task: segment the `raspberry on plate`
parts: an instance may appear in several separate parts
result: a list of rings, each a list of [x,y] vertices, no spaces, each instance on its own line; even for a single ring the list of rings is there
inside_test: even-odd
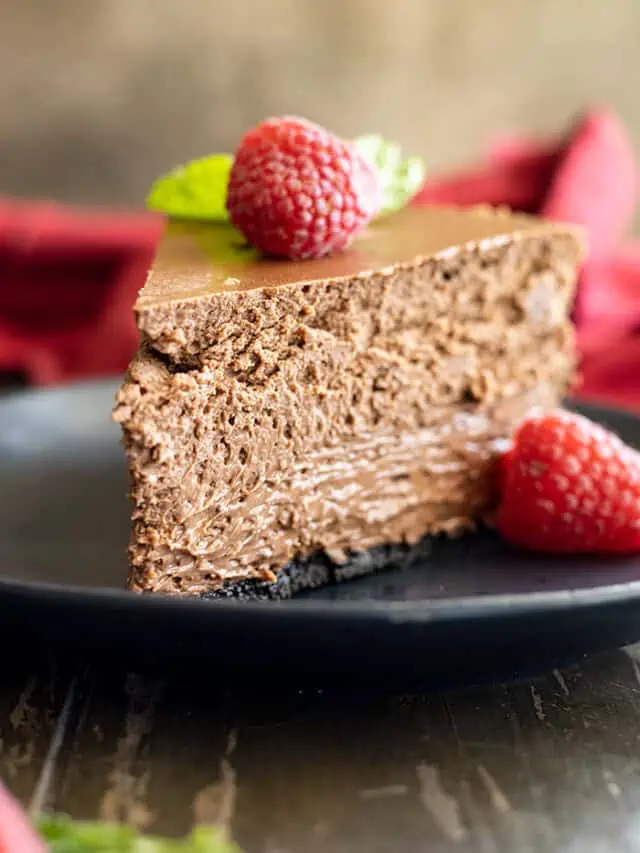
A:
[[[270,255],[295,259],[317,258],[346,247],[351,240],[379,212],[381,200],[379,182],[374,167],[357,151],[355,146],[319,126],[300,117],[269,118],[244,135],[235,154],[229,180],[226,202],[231,221],[253,246]]]
[[[496,516],[496,525],[503,536],[513,544],[534,550],[562,553],[628,553],[640,551],[640,453],[625,444],[613,433],[579,415],[566,412],[556,412],[526,420],[516,431],[511,449],[500,462],[500,502]]]

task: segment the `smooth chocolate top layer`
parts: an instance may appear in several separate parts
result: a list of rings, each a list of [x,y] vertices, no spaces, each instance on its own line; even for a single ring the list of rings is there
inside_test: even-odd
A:
[[[143,338],[175,364],[192,367],[220,357],[219,347],[229,340],[234,326],[241,326],[253,337],[276,327],[283,317],[306,326],[333,329],[338,319],[346,313],[368,314],[366,305],[387,288],[392,289],[384,300],[403,300],[402,291],[393,281],[412,271],[425,281],[422,297],[435,306],[438,297],[428,291],[439,275],[450,280],[455,291],[459,288],[459,274],[469,256],[504,251],[517,253],[521,244],[564,240],[583,254],[583,242],[578,228],[486,207],[470,209],[425,207],[408,209],[375,222],[345,251],[318,260],[297,262],[264,258],[246,246],[238,232],[225,224],[170,223],[155,262],[135,307],[137,322]]]
[[[516,215],[495,208],[479,207],[469,210],[441,207],[408,208],[376,221],[357,238],[349,249],[317,260],[295,261],[264,258],[247,244],[242,235],[229,225],[191,222],[173,222],[169,225],[146,283],[134,308],[139,312],[170,302],[197,299],[215,294],[366,276],[390,268],[419,263],[431,258],[456,254],[474,246],[485,248],[535,232],[542,235],[556,231],[577,231],[570,226],[562,226],[524,215]]]

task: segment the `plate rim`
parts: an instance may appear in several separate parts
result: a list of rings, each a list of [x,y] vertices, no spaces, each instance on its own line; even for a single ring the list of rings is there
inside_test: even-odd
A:
[[[141,599],[149,603],[141,606],[176,610],[199,609],[202,613],[212,611],[238,615],[273,614],[276,609],[288,619],[302,615],[325,620],[348,616],[392,623],[427,622],[434,623],[460,619],[462,614],[466,620],[530,615],[540,612],[562,612],[631,602],[640,598],[640,580],[575,590],[553,590],[528,593],[449,597],[422,602],[366,600],[366,602],[298,599],[259,601],[207,600],[186,596],[172,596],[152,593],[140,594],[125,590],[0,579],[0,596],[8,594],[20,598],[47,598],[78,602],[99,601],[110,602],[126,609],[138,609]]]

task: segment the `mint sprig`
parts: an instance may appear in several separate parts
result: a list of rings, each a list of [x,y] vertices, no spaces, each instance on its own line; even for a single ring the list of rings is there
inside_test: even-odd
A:
[[[41,835],[48,845],[51,853],[240,853],[239,848],[232,842],[228,840],[220,830],[202,826],[195,829],[184,839],[166,839],[142,835],[129,826],[97,822],[81,822],[73,821],[63,816],[54,815],[41,818],[37,827]]]
[[[146,201],[148,207],[177,219],[192,219],[223,222],[229,220],[225,204],[230,170],[234,160],[229,154],[215,154],[210,156],[199,158],[178,167],[154,182],[148,195]]]
[[[375,169],[381,182],[382,200],[381,215],[385,215],[401,209],[408,203],[424,182],[426,171],[424,161],[418,157],[404,157],[400,145],[384,140],[382,136],[375,134],[368,134],[357,138],[354,142],[356,147]]]

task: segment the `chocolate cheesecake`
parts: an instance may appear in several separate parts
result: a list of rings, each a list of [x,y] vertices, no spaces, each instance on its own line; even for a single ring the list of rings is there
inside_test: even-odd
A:
[[[268,260],[246,246],[240,234],[226,224],[170,223],[135,309],[142,340],[117,398],[115,418],[122,425],[130,475],[133,509],[129,585],[132,590],[204,596],[288,597],[300,589],[407,562],[422,554],[434,535],[467,531],[494,504],[494,461],[518,423],[535,409],[557,406],[573,376],[575,361],[570,312],[583,245],[577,229],[491,209],[409,208],[374,222],[346,251],[313,261]]]

